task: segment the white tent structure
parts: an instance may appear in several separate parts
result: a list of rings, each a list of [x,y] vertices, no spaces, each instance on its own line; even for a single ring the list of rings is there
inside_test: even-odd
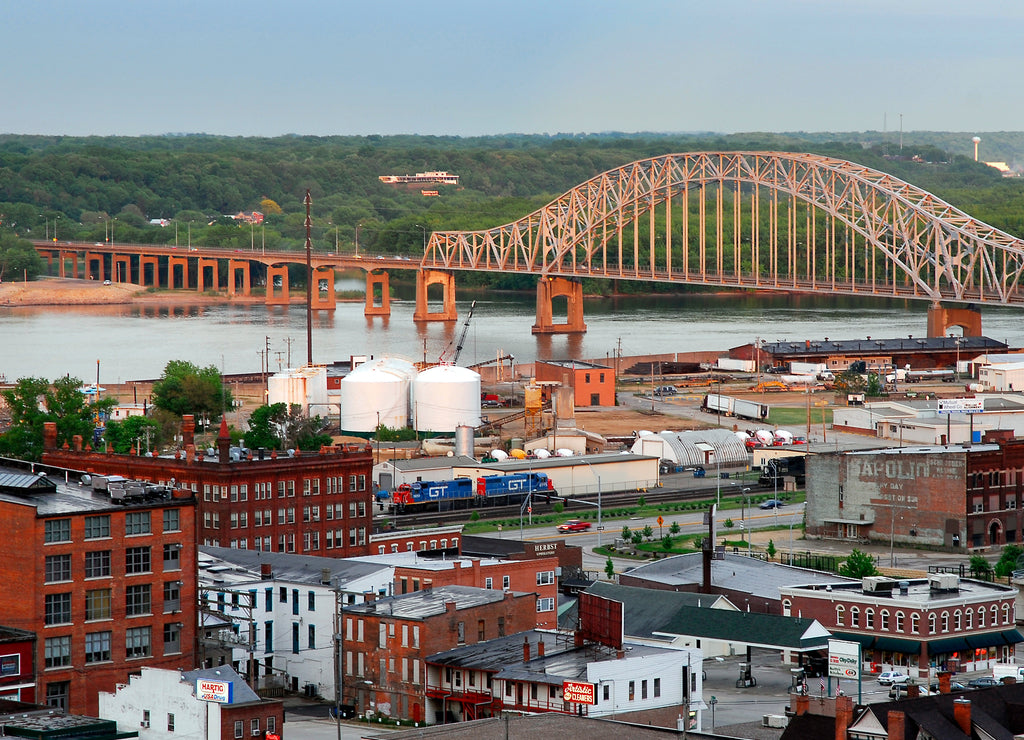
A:
[[[750,460],[744,444],[732,431],[725,429],[709,429],[679,432],[663,431],[659,433],[641,432],[629,451],[635,454],[654,456],[682,466],[711,465],[717,464],[723,466],[745,464]]]

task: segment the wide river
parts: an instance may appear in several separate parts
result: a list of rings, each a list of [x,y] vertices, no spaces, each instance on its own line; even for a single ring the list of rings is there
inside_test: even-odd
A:
[[[613,358],[618,347],[624,355],[725,349],[755,341],[841,339],[925,336],[927,303],[804,295],[699,294],[665,297],[596,298],[585,301],[586,334],[578,335],[533,336],[534,299],[527,295],[484,294],[479,297],[458,364],[465,365],[508,353],[522,363],[536,359]],[[169,359],[187,360],[201,366],[214,365],[226,373],[259,372],[261,365],[260,353],[269,342],[272,372],[290,364],[303,365],[307,354],[304,304],[270,308],[262,305],[225,304],[209,306],[154,307],[137,305],[30,308],[0,308],[0,372],[9,381],[26,376],[56,377],[67,374],[91,382],[100,360],[101,383],[158,378]],[[459,302],[460,319],[452,324],[427,324],[419,327],[412,321],[413,300],[393,301],[390,320],[364,318],[362,302],[339,303],[335,312],[313,312],[313,359],[317,364],[345,360],[353,354],[435,360],[462,330],[472,296],[463,290]],[[985,308],[983,318],[983,334],[1016,347],[1024,345],[1024,314],[1018,309]]]

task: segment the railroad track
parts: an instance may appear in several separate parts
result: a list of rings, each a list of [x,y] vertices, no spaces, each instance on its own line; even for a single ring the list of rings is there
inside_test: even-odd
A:
[[[412,514],[384,514],[385,518],[399,528],[412,528],[469,521],[474,512],[479,514],[481,519],[505,519],[519,516],[521,504],[507,506],[497,506],[454,509],[442,512],[420,512]],[[656,489],[602,494],[601,503],[604,510],[636,505],[638,498],[642,495],[647,503],[684,502],[715,499],[718,491],[716,486],[696,489]],[[536,496],[531,503],[533,514],[540,515],[553,513],[555,504],[563,500],[554,496],[549,503],[541,496]],[[593,510],[597,502],[597,494],[576,497],[593,505],[572,501],[565,503],[564,512],[571,512]],[[760,493],[771,490],[752,482],[747,488]],[[727,496],[735,493],[722,489]]]

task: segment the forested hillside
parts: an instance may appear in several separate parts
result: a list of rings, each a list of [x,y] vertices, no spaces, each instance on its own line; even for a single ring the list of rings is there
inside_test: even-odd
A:
[[[858,134],[616,135],[501,136],[476,138],[402,136],[238,138],[199,135],[126,138],[0,136],[0,220],[7,235],[69,239],[96,241],[185,243],[240,247],[299,248],[304,241],[302,197],[308,187],[313,197],[314,244],[319,248],[352,249],[358,226],[360,247],[369,252],[419,252],[425,235],[431,230],[489,228],[521,217],[574,186],[606,170],[638,159],[675,152],[719,150],[808,151],[850,160],[888,172],[933,193],[979,219],[1019,236],[1024,236],[1024,178],[1002,178],[996,170],[974,161],[970,134],[904,133],[901,150],[896,133],[867,132]],[[424,197],[418,188],[401,189],[378,182],[378,175],[411,173],[443,169],[461,176],[459,186],[438,186],[439,197]],[[984,160],[1024,161],[1024,133],[981,134]],[[223,216],[258,209],[268,214],[263,226],[242,225]],[[148,224],[157,217],[169,221],[162,227]]]

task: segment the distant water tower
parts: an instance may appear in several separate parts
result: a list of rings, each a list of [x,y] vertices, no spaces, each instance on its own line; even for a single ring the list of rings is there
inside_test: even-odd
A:
[[[978,146],[981,140],[981,138],[975,135],[972,139],[974,146],[974,160],[978,162]]]

